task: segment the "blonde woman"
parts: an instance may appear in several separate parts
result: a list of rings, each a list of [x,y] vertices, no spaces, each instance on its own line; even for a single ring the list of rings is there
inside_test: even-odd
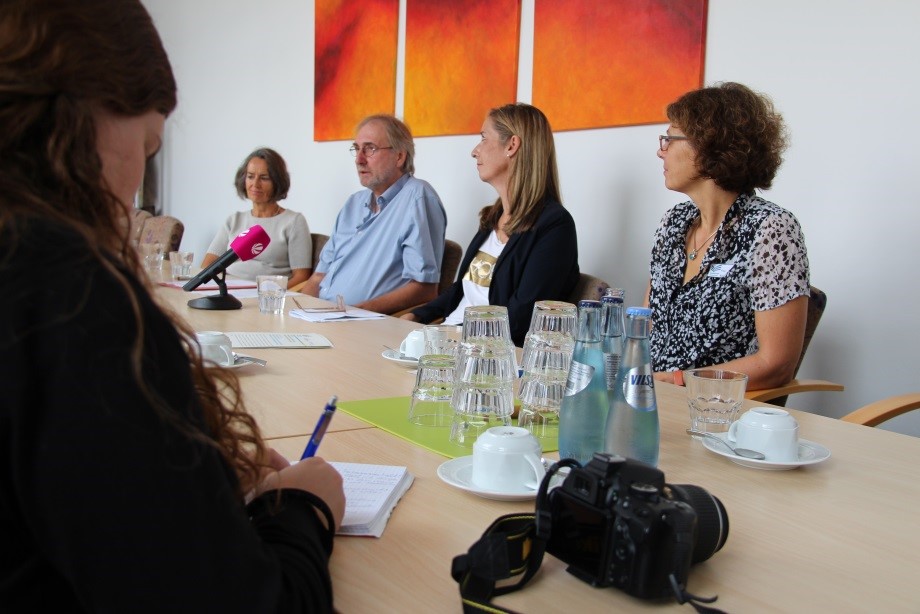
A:
[[[579,279],[577,238],[574,220],[561,203],[553,135],[549,122],[540,109],[519,102],[490,110],[482,126],[481,139],[472,152],[480,179],[493,187],[499,195],[496,201],[480,211],[480,227],[467,249],[454,284],[434,300],[402,317],[427,324],[442,317],[446,324],[462,324],[465,307],[476,305],[500,305],[508,308],[512,340],[522,346],[536,300],[566,299]]]

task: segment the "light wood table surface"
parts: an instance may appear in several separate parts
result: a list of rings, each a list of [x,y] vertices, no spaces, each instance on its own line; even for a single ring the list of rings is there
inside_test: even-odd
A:
[[[386,346],[397,348],[406,335],[420,324],[394,318],[349,322],[312,323],[292,317],[287,313],[293,306],[289,296],[283,315],[260,314],[256,298],[242,298],[243,308],[239,310],[217,311],[194,309],[187,306],[188,300],[196,295],[168,287],[161,287],[156,291],[161,303],[175,311],[197,331],[213,330],[225,332],[289,332],[322,334],[332,342],[333,348],[299,349],[238,349],[239,353],[267,360],[266,367],[251,365],[238,369],[247,409],[257,420],[265,438],[310,434],[328,397],[335,395],[342,401],[411,395],[415,379],[415,370],[381,357]],[[331,423],[330,431],[370,427],[366,423],[341,412]],[[304,307],[329,305],[318,299],[298,294],[297,299]]]
[[[788,471],[763,471],[739,466],[711,452],[684,433],[689,421],[684,389],[660,383],[656,387],[662,430],[660,464],[669,483],[700,485],[724,502],[731,529],[725,548],[691,570],[688,589],[698,595],[720,595],[715,606],[729,612],[920,612],[917,574],[920,569],[920,532],[918,528],[920,439],[791,410],[800,423],[800,436],[828,447],[833,455],[823,463]],[[321,447],[321,455],[329,460],[407,465],[417,480],[396,508],[382,538],[338,537],[331,565],[337,609],[342,612],[399,611],[461,612],[458,588],[450,576],[451,558],[465,552],[497,516],[517,511],[533,511],[533,502],[502,502],[487,500],[442,483],[435,471],[446,459],[344,414],[337,416]],[[409,370],[380,357],[384,344],[394,348],[415,324],[394,319],[336,324],[312,324],[286,316],[262,316],[252,299],[244,299],[243,311],[205,312],[184,307],[190,295],[165,288],[159,294],[198,330],[319,332],[334,342],[332,350],[243,350],[270,362],[268,368],[249,367],[239,370],[246,400],[273,446],[291,459],[301,453],[323,403],[331,393],[346,401],[410,394],[414,379]],[[595,611],[630,611],[661,607],[661,603],[640,601],[614,589],[596,590],[565,572],[563,563],[547,555],[539,573],[523,591],[499,598],[498,603],[520,612]],[[693,609],[670,602],[668,608]]]

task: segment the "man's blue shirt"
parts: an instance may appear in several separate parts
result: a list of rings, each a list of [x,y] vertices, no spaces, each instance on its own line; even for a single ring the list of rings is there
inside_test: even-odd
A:
[[[371,209],[372,192],[366,189],[351,195],[338,215],[332,233],[321,254],[315,271],[326,274],[319,287],[319,298],[332,301],[341,294],[347,304],[354,305],[390,292],[413,280],[424,283],[439,282],[447,220],[445,210],[436,192],[427,182],[405,174],[377,199],[379,210],[375,215]]]

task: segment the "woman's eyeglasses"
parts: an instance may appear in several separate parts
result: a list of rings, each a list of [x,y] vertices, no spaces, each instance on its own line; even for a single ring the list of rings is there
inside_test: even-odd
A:
[[[667,151],[671,141],[675,141],[688,140],[688,137],[684,136],[659,135],[659,147],[661,151]]]

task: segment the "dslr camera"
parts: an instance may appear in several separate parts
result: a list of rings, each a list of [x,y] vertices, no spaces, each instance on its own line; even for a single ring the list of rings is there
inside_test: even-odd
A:
[[[605,453],[596,453],[583,468],[575,460],[565,460],[553,466],[544,479],[537,502],[536,525],[537,536],[546,541],[546,551],[568,564],[568,572],[597,587],[614,586],[638,598],[656,598],[674,596],[677,587],[685,587],[690,565],[709,558],[725,544],[729,527],[727,514],[721,502],[701,487],[690,485],[670,485],[665,483],[663,471],[639,461]],[[549,480],[560,466],[572,466],[562,485],[547,492]]]

